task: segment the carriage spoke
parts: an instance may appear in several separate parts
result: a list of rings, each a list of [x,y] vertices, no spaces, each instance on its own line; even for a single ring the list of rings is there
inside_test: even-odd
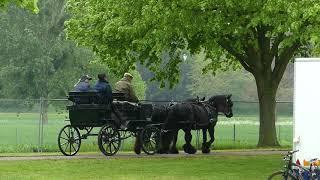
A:
[[[154,148],[153,144],[150,143],[149,146],[151,152],[152,150],[153,152]]]
[[[111,134],[112,130],[109,126],[105,131],[106,131],[107,134]]]
[[[152,142],[154,141],[150,141],[150,146],[153,148],[155,144],[155,143]]]
[[[62,146],[68,143],[68,142],[68,141],[61,144],[60,145]]]
[[[69,149],[70,155],[71,153],[71,144],[70,142]]]
[[[103,140],[103,144],[102,145],[108,144],[107,143],[107,141]]]
[[[64,134],[68,137],[69,137],[67,133],[66,133],[64,129],[63,130]]]
[[[111,142],[111,143],[114,148],[115,149],[116,149],[116,145],[114,145],[114,142]]]
[[[72,143],[72,147],[75,152],[76,150],[76,149],[73,145]]]
[[[71,129],[71,137],[75,138],[74,137],[74,131],[75,130]]]
[[[69,141],[66,147],[65,146],[64,152],[66,152],[69,145],[68,146],[69,143]]]
[[[150,147],[150,143],[147,143],[146,146],[146,147],[149,151]]]
[[[156,143],[156,141],[154,139],[150,139],[150,142],[154,143],[155,145]]]
[[[60,138],[68,141],[69,139],[62,137],[60,137]]]
[[[110,153],[112,153],[112,151],[110,143],[108,144],[109,146]]]

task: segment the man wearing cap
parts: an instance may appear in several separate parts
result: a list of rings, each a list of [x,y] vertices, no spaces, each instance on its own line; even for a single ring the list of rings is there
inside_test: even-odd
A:
[[[111,87],[109,83],[106,79],[106,74],[104,73],[100,73],[102,74],[98,74],[98,80],[94,87],[95,90],[100,93],[101,99],[102,97],[103,102],[107,103],[111,103],[112,101],[112,91]]]
[[[125,73],[122,79],[115,84],[115,91],[117,92],[124,93],[125,95],[126,100],[130,102],[134,102],[137,103],[139,101],[136,95],[135,94],[132,84],[131,84],[133,77],[130,73]]]
[[[74,87],[74,89],[75,91],[84,92],[90,91],[91,89],[89,82],[89,80],[93,80],[92,79],[89,75],[85,75],[81,77],[78,82]]]

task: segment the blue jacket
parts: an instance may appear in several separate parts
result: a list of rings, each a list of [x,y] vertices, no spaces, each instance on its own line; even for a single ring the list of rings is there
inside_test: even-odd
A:
[[[75,91],[86,92],[91,90],[90,85],[89,83],[82,81],[80,81],[74,88]]]
[[[99,80],[98,80],[94,87],[94,89],[98,92],[100,92],[100,94],[104,100],[108,103],[111,103],[113,99],[112,95],[112,91],[111,87],[107,81]]]

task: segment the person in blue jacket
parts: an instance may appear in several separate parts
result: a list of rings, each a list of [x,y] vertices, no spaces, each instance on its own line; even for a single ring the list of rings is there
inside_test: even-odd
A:
[[[93,79],[88,75],[83,75],[85,76],[82,76],[74,87],[74,91],[83,92],[87,92],[91,90],[92,90],[90,86],[90,85],[89,81]]]
[[[98,80],[94,87],[95,90],[100,93],[101,99],[102,97],[103,102],[107,103],[111,103],[113,99],[112,96],[112,91],[111,87],[109,83],[106,79],[106,74],[104,73],[100,73],[102,74],[98,74]]]

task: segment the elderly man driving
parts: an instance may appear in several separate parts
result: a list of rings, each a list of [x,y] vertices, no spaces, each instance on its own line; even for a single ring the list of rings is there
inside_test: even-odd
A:
[[[129,73],[125,73],[122,79],[115,84],[115,92],[124,93],[125,99],[130,102],[134,102],[137,103],[139,101],[136,95],[132,85],[131,83],[133,79],[133,76]]]

